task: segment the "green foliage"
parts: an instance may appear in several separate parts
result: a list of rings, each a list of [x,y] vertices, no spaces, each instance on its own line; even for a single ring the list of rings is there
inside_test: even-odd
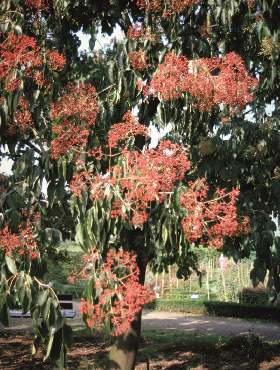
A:
[[[211,315],[230,317],[246,318],[253,319],[270,320],[279,321],[280,313],[280,308],[275,306],[260,305],[246,304],[241,304],[233,302],[224,302],[212,301],[204,302],[206,314],[207,313]]]
[[[151,341],[157,345],[161,346],[165,346],[170,348],[170,344],[175,348],[183,348],[192,351],[202,351],[208,353],[217,351],[220,347],[227,344],[229,340],[229,338],[225,336],[218,336],[212,335],[202,336],[195,334],[190,334],[186,335],[186,333],[182,331],[178,331],[174,332],[173,331],[155,330],[143,330],[143,336],[144,340]],[[147,349],[147,352],[154,350],[152,345],[151,348]]]
[[[267,304],[269,300],[269,290],[264,288],[265,287],[257,287],[255,288],[245,288],[241,291],[239,295],[239,299],[240,303],[259,304],[257,305]]]
[[[255,101],[247,107],[251,117],[240,111],[231,121],[230,125],[220,125],[222,116],[229,114],[222,106],[210,112],[199,112],[189,97],[183,97],[170,104],[157,99],[143,100],[135,86],[140,74],[131,69],[128,57],[133,45],[126,40],[114,40],[111,46],[103,50],[95,57],[77,52],[80,43],[75,32],[82,30],[91,37],[90,46],[92,50],[96,43],[98,30],[111,34],[117,24],[125,32],[133,21],[143,22],[144,16],[133,1],[71,1],[55,0],[49,12],[40,14],[41,28],[36,27],[33,15],[24,0],[5,0],[0,3],[0,23],[1,33],[8,30],[33,36],[45,47],[53,47],[67,56],[67,65],[61,74],[55,74],[53,90],[41,92],[29,80],[24,88],[30,101],[34,127],[28,134],[9,136],[6,129],[13,120],[19,92],[7,94],[6,102],[0,104],[1,155],[13,160],[13,172],[2,191],[0,203],[1,225],[7,224],[16,231],[23,220],[21,211],[27,208],[29,216],[39,211],[42,221],[36,237],[42,250],[42,260],[24,266],[9,256],[0,255],[0,321],[8,325],[8,308],[19,303],[24,312],[30,310],[33,317],[37,343],[43,337],[47,357],[53,358],[61,369],[65,364],[65,356],[70,330],[61,316],[55,292],[38,281],[46,271],[47,256],[61,256],[60,243],[62,239],[75,239],[84,250],[97,244],[105,255],[109,248],[122,246],[137,253],[140,260],[150,264],[153,270],[161,272],[176,263],[178,267],[178,277],[188,278],[197,268],[198,256],[195,248],[185,241],[181,228],[177,192],[164,204],[152,207],[150,221],[143,228],[134,230],[126,221],[110,219],[110,201],[93,202],[86,193],[81,200],[71,196],[68,186],[73,176],[74,164],[68,157],[54,162],[50,157],[50,143],[52,135],[52,123],[49,116],[49,104],[59,97],[65,84],[70,81],[94,83],[100,100],[100,110],[95,127],[91,129],[88,150],[104,145],[108,130],[129,109],[138,108],[140,121],[160,128],[170,124],[172,128],[169,137],[188,146],[194,167],[188,178],[206,177],[212,187],[239,188],[241,192],[239,207],[240,214],[249,213],[253,233],[245,239],[228,240],[223,252],[237,260],[249,256],[253,249],[256,256],[251,276],[255,285],[264,280],[268,269],[270,273],[269,283],[278,298],[280,290],[280,244],[270,215],[278,216],[280,207],[279,165],[280,161],[279,102],[280,77],[279,62],[279,1],[255,1],[254,12],[249,9],[246,1],[237,0],[225,1],[210,0],[188,10],[181,16],[168,19],[152,14],[144,18],[153,33],[160,27],[162,34],[156,43],[146,42],[144,46],[152,67],[140,77],[150,78],[158,64],[169,50],[184,54],[190,59],[219,55],[231,51],[239,52],[252,74],[260,77]],[[67,268],[60,273],[57,262],[51,263],[45,279],[66,283]],[[105,173],[109,165],[107,160],[93,164],[91,171]],[[206,24],[210,26],[210,34],[204,37],[199,28]],[[47,184],[47,196],[42,191],[43,179]],[[267,112],[267,105],[271,105],[271,113]],[[269,42],[273,47],[267,49]]]
[[[187,313],[200,314],[204,312],[204,309],[203,300],[190,300],[182,299],[178,300],[172,299],[173,300],[167,299],[156,299],[155,301],[145,306],[146,309],[150,309],[158,311],[182,312]]]

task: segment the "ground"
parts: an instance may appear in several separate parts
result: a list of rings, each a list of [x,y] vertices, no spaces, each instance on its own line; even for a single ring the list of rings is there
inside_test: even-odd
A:
[[[241,334],[248,334],[253,333],[258,335],[267,340],[280,340],[280,324],[278,323],[266,322],[251,320],[250,321],[236,318],[229,318],[213,317],[201,315],[188,315],[181,313],[160,312],[153,311],[149,312],[146,312],[143,317],[143,329],[164,329],[172,331],[177,330],[191,333],[207,335],[230,336]]]
[[[244,337],[235,337],[230,340],[224,337],[193,335],[186,336],[184,332],[178,332],[171,334],[169,331],[143,331],[136,370],[184,370],[188,369],[199,370],[273,370],[280,369],[280,344],[264,343],[254,336]],[[0,370],[49,370],[53,368],[49,363],[42,364],[42,354],[40,353],[33,359],[30,355],[30,346],[32,342],[32,337],[29,333],[15,332],[1,332],[0,337]],[[109,348],[109,343],[102,338],[89,336],[80,332],[74,339],[74,344],[69,355],[69,365],[68,370],[105,370],[105,360]]]
[[[160,312],[151,311],[143,314],[143,332],[136,370],[178,370],[188,369],[235,370],[241,369],[254,370],[280,370],[280,324],[227,318],[217,318],[199,315],[192,316],[178,313]],[[0,330],[0,370],[48,370],[52,368],[48,363],[42,364],[42,353],[38,353],[35,358],[31,358],[30,349],[32,338],[29,319],[14,319],[11,323],[11,328]],[[79,314],[72,322],[75,333],[74,344],[69,355],[69,370],[91,370],[104,369],[106,355],[111,344],[100,336],[92,336],[86,331],[81,329],[81,318]]]

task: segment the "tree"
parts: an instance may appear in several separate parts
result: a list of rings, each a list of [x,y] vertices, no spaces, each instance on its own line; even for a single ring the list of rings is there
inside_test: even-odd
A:
[[[65,366],[70,329],[61,316],[55,291],[42,282],[48,256],[56,251],[60,238],[75,237],[87,254],[82,275],[90,281],[82,308],[88,325],[105,321],[118,336],[111,352],[111,368],[134,369],[141,323],[141,306],[152,297],[143,287],[147,263],[159,272],[170,264],[178,263],[178,277],[186,277],[196,266],[195,243],[225,249],[232,253],[247,253],[239,243],[251,228],[246,215],[248,201],[253,198],[255,205],[259,196],[257,172],[252,179],[253,197],[245,191],[252,174],[242,182],[240,176],[248,160],[251,166],[257,166],[255,155],[248,157],[244,148],[249,136],[254,146],[253,123],[244,122],[244,110],[252,109],[255,119],[267,122],[264,105],[278,99],[279,77],[275,68],[279,59],[277,41],[279,5],[275,2],[232,1],[226,4],[218,1],[173,1],[149,0],[100,2],[96,3],[34,0],[6,1],[1,4],[1,23],[2,31],[0,52],[1,104],[1,142],[8,156],[14,160],[14,173],[5,186],[2,202],[0,318],[4,324],[8,321],[7,309],[18,300],[25,311],[31,310],[35,328],[34,351],[41,340],[46,347],[46,358],[51,357],[61,367]],[[99,28],[110,34],[118,23],[126,36],[98,53],[93,50]],[[170,140],[162,141],[155,149],[149,148],[149,123],[161,127],[171,124]],[[76,32],[81,29],[91,35],[92,53],[79,54]],[[269,193],[269,203],[264,215],[279,211],[277,205],[271,206],[271,195],[280,183],[270,177],[262,201]],[[270,171],[276,171],[277,158],[272,163],[267,160],[261,162],[264,169],[270,162]],[[276,125],[270,139],[278,141],[279,130]],[[42,192],[42,181],[48,181],[47,198]],[[223,134],[231,135],[225,151]],[[138,109],[138,121],[131,111]],[[236,165],[236,146],[240,160]],[[251,223],[255,232],[256,216]],[[239,24],[249,28],[246,34]],[[275,102],[274,116],[279,113]],[[127,260],[135,261],[128,267]],[[232,247],[232,237],[237,239]],[[260,127],[260,138],[264,135]]]

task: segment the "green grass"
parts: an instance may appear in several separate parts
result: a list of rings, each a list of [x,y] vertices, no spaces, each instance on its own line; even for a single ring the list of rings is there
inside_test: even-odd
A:
[[[180,331],[173,332],[164,330],[142,330],[142,337],[146,343],[150,342],[157,346],[160,346],[162,351],[166,345],[166,349],[171,349],[172,347],[178,349],[186,348],[189,350],[196,351],[200,350],[204,352],[211,352],[215,351],[220,347],[225,344],[229,341],[230,337],[227,336],[209,335],[187,334],[186,332]],[[150,345],[149,351],[153,351]],[[144,351],[148,351],[147,347]]]
[[[146,306],[147,309],[152,309],[158,311],[183,312],[188,313],[200,314],[204,313],[204,301],[202,300],[186,300],[181,299],[177,300],[163,299],[156,299],[155,301],[151,303]]]

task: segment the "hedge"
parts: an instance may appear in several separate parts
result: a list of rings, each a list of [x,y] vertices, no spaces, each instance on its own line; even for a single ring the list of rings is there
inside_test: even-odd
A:
[[[201,314],[204,313],[209,315],[229,317],[245,318],[267,320],[271,320],[280,322],[280,307],[263,305],[244,304],[233,302],[208,301],[196,300],[184,300],[156,299],[155,301],[145,306],[146,309],[150,309],[160,311],[182,312],[187,313]]]
[[[280,307],[275,306],[259,305],[247,304],[243,304],[232,302],[206,301],[208,302],[204,302],[205,309],[205,313],[210,315],[230,317],[246,318],[255,319],[267,320],[272,320],[280,322]]]
[[[150,303],[145,306],[146,309],[151,309],[159,311],[183,312],[188,313],[202,313],[204,312],[204,308],[203,301],[198,301],[200,300],[194,301],[178,299],[177,300],[161,299],[156,299],[156,300]]]

